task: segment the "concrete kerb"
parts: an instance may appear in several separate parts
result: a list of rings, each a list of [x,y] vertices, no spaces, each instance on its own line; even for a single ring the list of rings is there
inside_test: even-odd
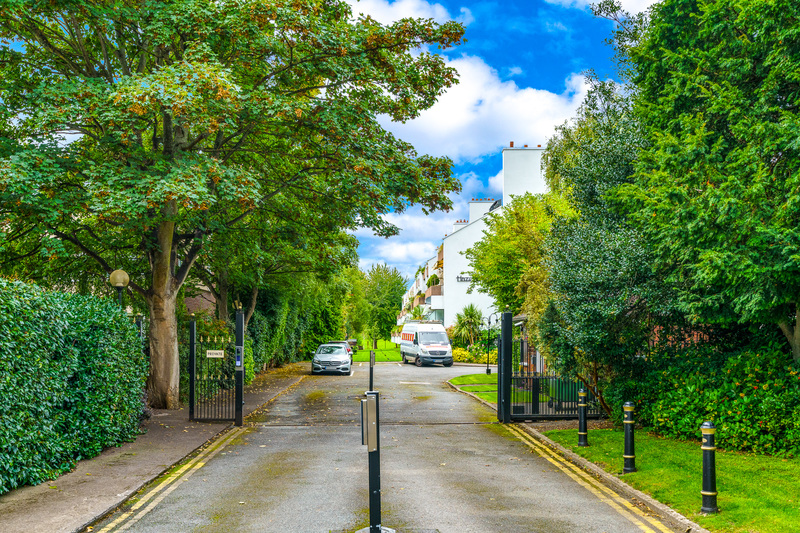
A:
[[[574,464],[598,478],[605,484],[623,496],[640,501],[650,509],[653,513],[673,527],[686,533],[711,533],[671,508],[646,494],[628,485],[617,477],[607,472],[591,462],[560,445],[526,423],[516,424],[532,437],[560,454]],[[453,389],[469,396],[496,411],[495,405],[446,381],[445,383]]]

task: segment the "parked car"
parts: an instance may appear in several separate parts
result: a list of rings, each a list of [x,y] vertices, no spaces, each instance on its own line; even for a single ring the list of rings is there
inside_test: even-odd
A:
[[[322,372],[332,372],[350,375],[352,363],[352,355],[339,343],[326,343],[319,346],[313,355],[312,364],[312,374],[316,374]]]
[[[343,341],[336,340],[338,341],[330,341],[326,344],[338,344],[344,346],[348,353],[350,357],[351,363],[353,362],[353,350],[352,346],[349,341]]]

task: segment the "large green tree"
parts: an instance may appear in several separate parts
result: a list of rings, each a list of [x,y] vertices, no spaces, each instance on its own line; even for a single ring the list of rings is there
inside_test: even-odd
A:
[[[366,292],[365,296],[370,308],[368,329],[373,340],[373,347],[377,347],[377,339],[390,339],[391,331],[396,324],[398,314],[402,306],[402,297],[405,292],[408,281],[396,268],[381,264],[374,264],[366,274]]]
[[[640,153],[636,183],[624,188],[621,197],[664,264],[675,269],[675,279],[689,285],[681,301],[695,320],[728,322],[735,321],[773,322],[784,333],[796,361],[800,361],[800,164],[800,32],[800,5],[789,0],[665,0],[653,8],[651,21],[639,41],[628,48],[638,112],[648,143]]]
[[[621,185],[632,182],[636,155],[646,142],[631,106],[630,97],[613,83],[596,81],[574,118],[557,129],[557,134],[548,143],[545,155],[546,177],[552,188],[564,190],[579,214],[577,218],[556,220],[546,243],[547,253],[545,262],[549,270],[552,295],[539,326],[540,347],[562,373],[575,375],[590,389],[610,415],[610,408],[604,396],[604,388],[613,378],[631,378],[635,362],[646,351],[654,329],[676,318],[671,287],[653,267],[655,258],[639,232],[628,224],[625,215],[612,212],[608,195]]]
[[[153,407],[178,408],[178,365],[175,309],[177,295],[211,236],[246,229],[256,211],[279,201],[335,211],[342,230],[366,225],[382,236],[397,231],[382,216],[417,202],[427,211],[450,206],[447,194],[460,188],[447,159],[422,156],[379,126],[377,114],[399,121],[413,118],[455,82],[455,70],[446,67],[442,58],[425,50],[426,44],[447,48],[460,42],[463,26],[409,18],[385,26],[366,16],[355,20],[344,0],[73,0],[14,0],[4,3],[0,20],[0,130],[0,214],[6,236],[37,235],[49,253],[89,257],[104,274],[122,265],[134,273],[130,288],[144,298],[149,309],[151,368],[148,390]]]

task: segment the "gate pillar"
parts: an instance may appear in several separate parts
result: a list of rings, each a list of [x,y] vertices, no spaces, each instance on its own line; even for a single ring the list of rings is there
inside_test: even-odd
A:
[[[498,367],[498,421],[505,423],[511,423],[511,383],[513,350],[512,349],[512,313],[508,312],[503,312],[501,320],[501,334]]]

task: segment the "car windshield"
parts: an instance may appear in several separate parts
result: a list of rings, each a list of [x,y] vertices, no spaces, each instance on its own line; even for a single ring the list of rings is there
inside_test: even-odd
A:
[[[436,344],[449,345],[449,340],[445,332],[419,332],[419,340],[420,344],[427,345]]]
[[[326,355],[331,354],[339,354],[344,353],[345,349],[341,346],[335,345],[325,345],[319,347],[317,353]]]

